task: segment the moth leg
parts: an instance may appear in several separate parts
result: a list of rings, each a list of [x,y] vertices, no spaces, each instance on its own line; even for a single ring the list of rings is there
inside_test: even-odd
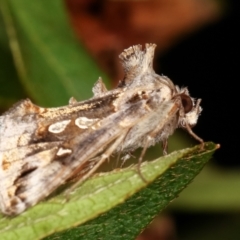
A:
[[[147,150],[149,146],[149,144],[152,139],[150,136],[147,136],[147,137],[144,147],[138,160],[138,164],[137,168],[139,176],[140,176],[143,181],[143,182],[147,183],[147,181],[143,175],[141,171],[141,165],[143,158],[144,157]]]
[[[203,139],[202,139],[193,132],[191,127],[190,126],[186,120],[184,123],[184,127],[188,132],[191,136],[201,143],[200,149],[203,150],[204,146],[204,142]],[[196,110],[199,114],[200,110],[200,105],[201,99],[198,99],[198,100],[194,109],[195,112]],[[184,109],[182,106],[179,111],[179,115],[184,118],[185,114]]]
[[[125,138],[126,132],[117,138],[113,144],[107,149],[106,149],[104,153],[99,156],[99,159],[95,166],[93,166],[93,168],[86,173],[88,174],[85,175],[71,186],[66,192],[66,196],[69,196],[70,192],[75,188],[82,183],[87,179],[106,161],[116,149],[123,140]]]
[[[187,122],[185,126],[189,134],[193,137],[198,141],[199,141],[201,145],[200,148],[202,151],[204,147],[204,143],[203,139],[202,139],[195,134],[192,130],[188,123]]]
[[[113,166],[114,169],[118,167],[119,159],[120,161],[121,152],[118,152],[117,157],[115,163],[116,164],[113,164],[114,168]]]
[[[167,116],[154,130],[149,133],[146,139],[146,142],[139,158],[138,167],[138,171],[140,176],[144,182],[147,182],[145,178],[143,176],[140,170],[140,166],[143,158],[146,152],[146,151],[150,144],[152,140],[156,138],[157,135],[162,128],[166,123],[169,118],[170,117],[174,115],[178,109],[178,105],[175,105],[171,111],[170,110],[171,115],[169,115],[167,119]],[[166,155],[167,153],[167,139],[163,140],[163,154]]]
[[[116,162],[116,166],[117,168],[121,155],[122,150],[123,152],[123,146],[122,144],[126,138],[130,130],[130,128],[126,133],[124,139],[122,140],[120,150],[119,149],[118,154]],[[126,161],[127,160],[132,156],[130,153],[125,154],[122,158],[121,157],[122,163],[120,166],[122,168]]]
[[[163,154],[164,156],[168,154],[168,140],[166,139],[162,141]]]
[[[135,157],[132,153],[131,155],[131,152],[127,152],[121,159],[122,162],[120,167],[122,168],[126,161],[132,157],[132,158],[136,158]]]

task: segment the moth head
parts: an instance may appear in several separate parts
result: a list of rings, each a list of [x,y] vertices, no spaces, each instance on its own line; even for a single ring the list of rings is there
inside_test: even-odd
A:
[[[182,110],[180,110],[180,112],[179,125],[182,127],[186,127],[186,124],[190,126],[190,127],[194,127],[196,124],[199,116],[202,110],[201,105],[200,107],[201,99],[194,100],[196,99],[192,98],[191,98],[187,89],[188,88],[180,89],[178,87],[178,93],[181,99]]]

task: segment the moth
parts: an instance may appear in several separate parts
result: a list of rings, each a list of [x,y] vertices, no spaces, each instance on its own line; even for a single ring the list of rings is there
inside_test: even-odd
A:
[[[190,97],[188,89],[176,87],[169,78],[155,74],[153,67],[153,60],[156,44],[147,44],[144,49],[139,45],[133,46],[123,51],[120,55],[125,74],[123,79],[115,89],[108,91],[100,77],[93,88],[93,97],[88,100],[79,102],[71,98],[68,105],[55,108],[45,108],[35,105],[28,99],[19,102],[0,117],[0,208],[2,213],[6,215],[17,215],[34,205],[49,195],[60,186],[76,175],[82,182],[93,174],[105,160],[113,154],[124,154],[126,158],[134,150],[140,147],[144,151],[150,146],[162,141],[163,153],[167,154],[167,141],[169,136],[179,127],[186,129],[190,135],[203,144],[203,140],[192,131],[192,127],[197,123],[198,117],[202,110],[200,106],[201,99],[196,100]]]

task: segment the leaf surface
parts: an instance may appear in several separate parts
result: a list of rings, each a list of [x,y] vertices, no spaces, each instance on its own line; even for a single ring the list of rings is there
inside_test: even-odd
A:
[[[50,1],[44,0],[38,1],[18,0],[20,1],[8,0],[1,0],[1,8],[9,38],[11,48],[16,68],[22,85],[30,97],[37,103],[46,106],[54,106],[67,105],[69,97],[73,96],[79,99],[86,99],[91,95],[90,90],[100,75],[106,83],[107,78],[99,69],[94,61],[74,37],[65,12],[63,1]]]
[[[11,218],[4,217],[0,218],[0,231],[1,239],[40,239],[53,233],[71,228],[78,225],[78,227],[60,233],[56,233],[47,239],[132,239],[162,210],[185,188],[200,171],[218,147],[218,145],[211,143],[206,143],[202,151],[198,146],[174,152],[151,162],[146,162],[141,165],[141,172],[144,176],[147,182],[144,182],[137,171],[136,165],[123,169],[118,169],[111,172],[99,174],[93,177],[80,186],[70,195],[70,199],[66,202],[65,194],[60,194],[31,208],[27,211],[17,217]]]

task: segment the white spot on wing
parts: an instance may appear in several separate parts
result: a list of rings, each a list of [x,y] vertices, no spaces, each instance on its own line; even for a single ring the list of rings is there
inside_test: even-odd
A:
[[[76,126],[77,126],[82,129],[86,129],[92,125],[97,121],[98,121],[97,117],[96,119],[91,119],[84,117],[80,117],[76,119],[75,122]]]
[[[48,132],[56,133],[60,133],[64,131],[67,126],[70,122],[72,120],[63,120],[65,121],[61,121],[53,124],[49,126],[48,130],[50,131]]]
[[[73,152],[71,151],[73,150],[69,149],[60,148],[57,153],[57,154],[55,155],[60,156],[67,154],[71,154]]]

